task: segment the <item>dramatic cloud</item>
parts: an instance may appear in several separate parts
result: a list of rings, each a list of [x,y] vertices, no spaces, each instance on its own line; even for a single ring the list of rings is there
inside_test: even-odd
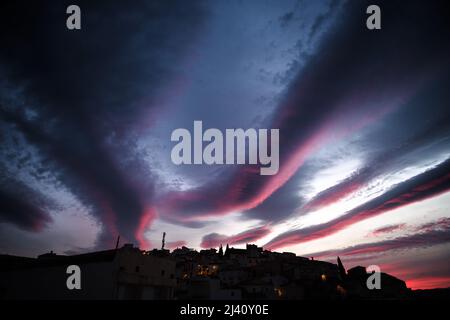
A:
[[[422,130],[405,141],[401,145],[390,148],[383,149],[380,153],[372,157],[366,162],[364,167],[360,169],[349,177],[329,188],[322,191],[304,205],[298,212],[303,214],[320,209],[337,202],[366,186],[372,180],[387,172],[394,171],[398,168],[404,166],[405,161],[409,158],[415,158],[414,153],[436,143],[442,137],[450,137],[450,112],[444,106],[446,100],[450,98],[449,94],[444,94],[441,99],[435,107],[442,108],[442,118],[438,119],[433,125]],[[409,112],[413,111],[414,106],[404,110],[405,115]],[[448,140],[443,145],[448,146]]]
[[[420,232],[428,232],[438,230],[449,230],[450,228],[450,218],[441,218],[442,219],[422,225],[415,231]]]
[[[428,224],[427,230],[423,232],[420,232],[384,241],[367,243],[359,245],[353,246],[338,250],[334,250],[312,253],[308,255],[320,258],[342,256],[349,256],[386,253],[391,250],[400,250],[418,248],[431,246],[450,242],[450,228],[449,219],[444,219],[447,221],[443,222],[442,220]]]
[[[436,167],[399,184],[391,188],[390,190],[337,218],[325,223],[305,228],[284,233],[276,237],[264,246],[269,249],[274,249],[286,246],[300,243],[328,236],[344,229],[351,225],[363,220],[373,217],[388,211],[416,202],[424,200],[450,190],[450,159]]]
[[[396,225],[392,225],[380,228],[377,229],[373,231],[371,235],[373,236],[377,236],[382,235],[387,233],[391,233],[405,228],[405,224],[398,224]]]
[[[309,241],[316,251],[330,251],[350,245],[346,233],[340,232],[355,223],[421,201],[418,211],[400,221],[393,215],[383,215],[383,223],[351,235],[353,251],[377,252],[397,246],[385,241],[378,247],[362,247],[368,235],[384,241],[409,237],[413,219],[438,220],[441,226],[424,224],[415,232],[434,248],[448,238],[441,232],[448,227],[448,194],[450,183],[450,90],[450,49],[446,0],[418,1],[379,1],[382,12],[382,30],[368,30],[365,26],[369,1],[197,1],[140,1],[131,5],[120,1],[76,1],[82,12],[82,30],[72,31],[66,29],[66,7],[74,2],[63,0],[49,6],[47,1],[3,1],[0,5],[0,215],[1,251],[35,254],[52,248],[56,251],[83,252],[96,248],[113,247],[119,234],[122,242],[132,242],[144,249],[158,248],[161,231],[177,236],[165,245],[171,249],[182,245],[208,248],[227,243],[238,246],[253,242],[274,249]],[[278,128],[280,133],[280,170],[275,176],[261,176],[259,165],[175,165],[170,161],[171,133],[176,128],[191,128],[194,120],[202,120],[206,128]],[[315,241],[334,234],[333,241]],[[407,275],[419,283],[421,276]],[[436,240],[424,236],[435,232]],[[437,278],[450,276],[443,271]]]
[[[36,232],[42,231],[45,227],[53,221],[47,210],[55,205],[48,197],[37,191],[20,181],[16,180],[11,177],[0,173],[0,223],[11,223],[27,231]],[[6,168],[0,163],[0,172],[7,172]]]
[[[281,166],[278,174],[272,177],[260,176],[256,167],[248,166],[232,174],[228,172],[214,182],[186,192],[171,194],[161,200],[160,206],[161,213],[177,217],[181,220],[190,220],[204,216],[225,214],[229,212],[253,209],[265,201],[291,178],[311,154],[316,151],[332,137],[344,136],[369,124],[387,113],[396,109],[406,101],[440,68],[449,68],[445,52],[449,52],[449,46],[435,40],[442,32],[441,27],[446,24],[444,20],[435,20],[432,24],[427,22],[434,13],[435,8],[417,9],[415,5],[407,6],[390,2],[385,4],[384,23],[389,32],[383,30],[376,34],[360,27],[361,21],[365,21],[365,12],[363,3],[348,2],[344,9],[339,23],[329,30],[317,54],[311,57],[305,67],[291,83],[277,110],[267,124],[270,127],[280,129],[281,152],[280,159]],[[417,23],[411,23],[409,15],[418,13]],[[394,38],[397,44],[397,49],[393,55],[391,46]],[[414,27],[415,39],[403,36],[410,33]],[[358,184],[350,186],[347,190],[354,190]],[[423,43],[421,47],[417,49],[417,42]],[[399,12],[406,11],[401,15],[394,15]]]
[[[141,235],[137,235],[154,217],[152,209],[147,207],[151,202],[152,195],[151,174],[143,170],[139,170],[140,179],[128,175],[137,169],[145,169],[142,159],[136,159],[131,142],[140,129],[130,125],[142,116],[151,117],[149,110],[159,87],[168,83],[176,68],[171,61],[175,57],[180,58],[186,51],[202,20],[202,11],[198,5],[180,2],[174,7],[166,2],[137,4],[131,8],[117,2],[100,3],[84,2],[79,4],[83,9],[83,29],[78,32],[70,32],[65,27],[65,9],[68,4],[63,1],[51,7],[38,2],[20,4],[11,2],[5,4],[1,12],[9,12],[1,18],[0,33],[3,44],[0,52],[1,67],[9,78],[8,83],[23,88],[21,99],[6,99],[3,95],[0,117],[8,123],[12,124],[54,164],[52,170],[101,218],[108,230],[104,234],[106,243],[110,243],[118,233],[130,242],[137,238],[142,244]],[[26,115],[27,109],[36,116],[31,118]]]
[[[51,217],[36,204],[32,204],[25,198],[10,194],[0,191],[0,222],[8,222],[13,223],[20,227],[30,231],[39,231],[52,221]]]

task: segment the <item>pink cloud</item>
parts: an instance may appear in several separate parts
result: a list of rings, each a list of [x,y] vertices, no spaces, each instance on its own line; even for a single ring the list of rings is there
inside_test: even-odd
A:
[[[138,241],[140,250],[141,249],[146,250],[150,249],[151,243],[145,238],[144,233],[150,225],[155,218],[156,216],[156,212],[154,208],[148,208],[142,215],[140,219],[139,224],[135,232],[135,237]]]
[[[450,190],[450,174],[447,173],[440,177],[436,177],[444,172],[448,172],[450,165],[450,161],[447,161],[437,167],[408,180],[396,186],[384,194],[348,212],[344,215],[326,223],[302,229],[287,232],[278,236],[265,245],[270,251],[278,248],[322,238],[336,233],[356,223],[394,209],[400,208],[407,205],[433,197],[437,196]]]
[[[201,248],[212,248],[227,244],[233,245],[235,244],[250,243],[255,241],[269,234],[271,229],[267,226],[262,226],[260,227],[254,228],[234,235],[228,236],[215,233],[209,234],[204,236],[201,243]]]
[[[178,240],[180,241],[167,242],[165,246],[168,249],[172,250],[178,248],[180,248],[184,246],[187,246],[187,242],[183,240]]]
[[[391,233],[395,231],[401,230],[405,228],[406,224],[398,224],[396,225],[392,225],[384,227],[379,228],[373,231],[370,235],[373,236],[377,237],[377,236],[388,233]]]

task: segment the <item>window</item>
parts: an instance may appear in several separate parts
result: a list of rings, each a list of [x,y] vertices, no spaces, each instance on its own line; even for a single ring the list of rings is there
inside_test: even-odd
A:
[[[140,272],[140,267],[138,266],[135,267],[135,272],[138,272],[136,273]]]
[[[161,270],[161,276],[164,276],[165,274],[165,270]]]

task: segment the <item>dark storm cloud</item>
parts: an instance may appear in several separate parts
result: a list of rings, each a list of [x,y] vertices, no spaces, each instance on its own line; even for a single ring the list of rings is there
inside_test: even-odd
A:
[[[52,199],[17,179],[13,175],[9,174],[5,164],[0,162],[0,223],[11,223],[22,229],[27,231],[38,232],[53,221],[48,211],[50,209],[58,208],[56,204]],[[0,130],[0,140],[1,150],[3,151],[8,142],[5,138],[5,133]],[[29,155],[23,155],[17,159],[18,168],[21,168],[25,162],[29,159]],[[7,161],[12,161],[16,155],[9,152],[5,154]]]
[[[267,127],[280,129],[280,170],[276,176],[261,176],[256,168],[249,166],[239,169],[233,174],[228,172],[213,183],[185,192],[171,194],[159,201],[161,212],[176,217],[181,220],[189,220],[208,215],[224,214],[231,211],[243,211],[255,208],[265,201],[294,176],[305,160],[333,135],[344,136],[372,123],[381,117],[403,106],[425,83],[435,80],[439,72],[448,73],[449,66],[450,44],[443,40],[448,22],[443,15],[435,15],[445,7],[445,1],[435,1],[427,4],[412,2],[407,5],[398,1],[387,1],[382,3],[383,11],[383,28],[374,32],[363,27],[367,17],[365,10],[370,3],[365,1],[349,1],[343,8],[338,22],[327,30],[317,51],[307,62],[305,67],[292,82]],[[350,185],[348,191],[358,187]],[[409,121],[405,117],[405,127]]]
[[[297,230],[290,231],[277,236],[265,245],[268,249],[273,249],[305,242],[325,237],[342,230],[358,222],[407,205],[439,195],[450,190],[450,158],[434,168],[396,185],[386,192],[379,196],[349,211],[342,216],[328,222]]]
[[[11,192],[0,190],[0,223],[5,222],[12,223],[21,228],[28,231],[41,231],[47,224],[52,222],[52,219],[48,213],[44,211],[44,207],[42,204],[40,199],[33,197],[35,193],[24,186],[20,188],[21,193],[18,192],[19,188]]]
[[[140,128],[132,128],[131,123],[141,116],[150,115],[141,113],[150,107],[158,89],[167,84],[177,70],[176,63],[188,50],[199,29],[204,13],[199,2],[193,3],[165,1],[137,2],[131,6],[121,2],[101,1],[76,1],[82,9],[82,31],[68,31],[65,26],[65,9],[71,2],[64,1],[52,3],[50,8],[46,2],[27,2],[7,1],[1,3],[0,34],[2,45],[0,51],[0,65],[5,70],[9,85],[23,88],[22,95],[16,100],[6,99],[8,87],[1,88],[1,116],[3,120],[15,126],[26,138],[29,143],[36,145],[53,166],[53,173],[98,214],[109,229],[104,240],[110,240],[117,232],[130,241],[135,239],[135,231],[144,221],[149,222],[147,206],[152,197],[152,177],[140,171],[140,176],[132,176],[138,168],[145,168],[138,156],[132,153],[129,137]],[[34,110],[37,116],[31,120],[25,116],[25,108]]]

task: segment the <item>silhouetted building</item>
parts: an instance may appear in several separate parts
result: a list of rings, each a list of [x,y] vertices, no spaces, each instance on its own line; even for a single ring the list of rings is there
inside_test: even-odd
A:
[[[40,256],[36,259],[32,258],[23,258],[4,255],[0,256],[0,294],[2,299],[172,299],[176,283],[175,276],[175,262],[170,259],[153,256],[130,245],[126,245],[120,249],[109,250],[77,255],[67,256],[57,255],[51,252]],[[80,267],[81,273],[81,289],[68,290],[66,283],[67,279],[70,275],[66,273],[67,267],[71,265],[76,265]]]
[[[345,284],[350,298],[377,299],[396,299],[408,297],[410,292],[405,283],[405,282],[395,277],[380,271],[380,289],[369,289],[367,285],[367,280],[373,273],[367,273],[366,268],[361,266],[357,266],[348,270],[347,276]]]
[[[408,297],[409,291],[403,281],[381,272],[381,290],[370,290],[366,283],[369,276],[365,268],[360,266],[349,269],[347,273],[341,260],[337,257],[337,264],[297,256],[290,252],[272,252],[248,243],[244,249],[231,248],[227,245],[224,253],[222,248],[197,251],[186,247],[178,248],[171,252],[162,245],[160,250],[142,251],[128,244],[119,249],[103,251],[71,256],[58,255],[52,252],[40,255],[38,259],[0,255],[0,296],[9,299],[35,298],[46,299],[395,299]],[[66,286],[66,268],[70,265],[79,265],[82,273],[82,290],[68,290]]]

